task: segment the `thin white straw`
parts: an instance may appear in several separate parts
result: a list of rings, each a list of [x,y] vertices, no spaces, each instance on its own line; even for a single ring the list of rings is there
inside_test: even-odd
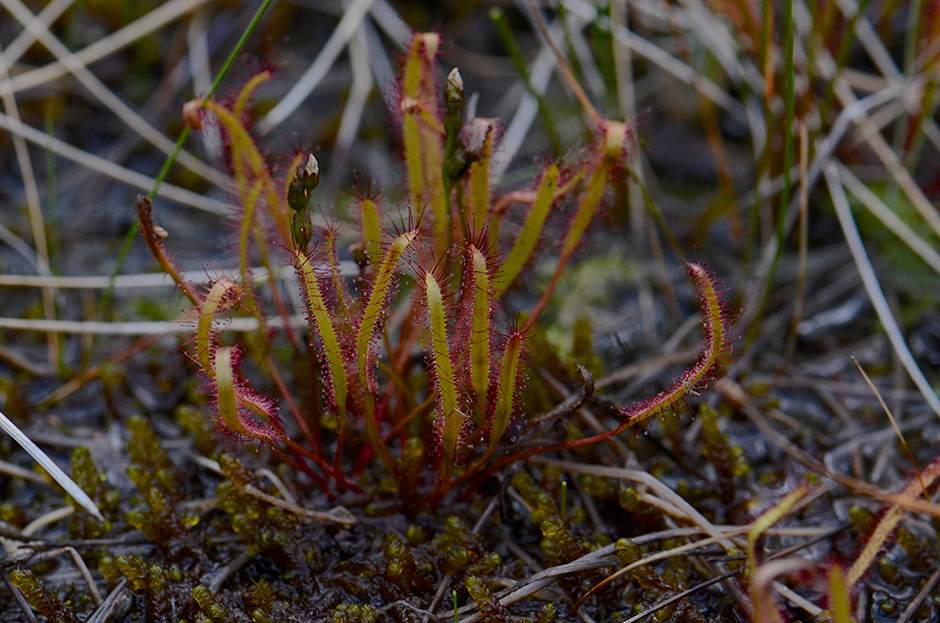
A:
[[[43,467],[58,484],[83,508],[101,522],[105,521],[94,501],[90,499],[88,495],[31,440],[11,421],[0,411],[0,428],[10,436],[38,463]]]
[[[940,400],[925,377],[914,359],[894,318],[871,263],[857,228],[835,163],[831,162],[824,169],[825,177],[839,222],[862,279],[863,284],[875,309],[877,315],[900,361],[932,410],[940,417]]]

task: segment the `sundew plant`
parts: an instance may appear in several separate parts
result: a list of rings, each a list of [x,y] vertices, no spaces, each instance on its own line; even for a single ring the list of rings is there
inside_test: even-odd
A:
[[[588,144],[561,163],[546,163],[528,188],[503,194],[491,183],[490,158],[498,146],[498,123],[491,119],[465,119],[463,82],[456,68],[440,86],[435,61],[442,43],[438,33],[415,34],[403,63],[393,111],[400,126],[407,177],[407,201],[399,206],[386,205],[378,196],[364,193],[353,201],[357,220],[345,227],[313,226],[310,214],[320,174],[317,159],[310,153],[296,155],[283,182],[275,177],[246,125],[252,93],[270,74],[255,75],[228,106],[212,99],[190,102],[183,114],[195,130],[214,122],[223,131],[241,205],[237,230],[239,275],[219,278],[201,290],[183,278],[167,255],[146,198],[137,201],[143,237],[161,265],[193,303],[194,333],[187,351],[211,400],[220,432],[267,447],[330,494],[364,487],[363,474],[370,470],[403,499],[435,504],[452,491],[468,492],[500,467],[536,454],[596,443],[653,417],[673,413],[718,370],[729,349],[727,314],[710,274],[699,264],[688,264],[687,273],[701,303],[703,343],[699,358],[667,390],[645,401],[619,409],[620,425],[591,436],[544,443],[522,439],[530,432],[529,415],[520,408],[525,375],[527,343],[570,260],[616,184],[625,180],[627,155],[635,147],[629,123],[608,120],[593,112]],[[248,273],[249,259],[256,256],[268,270],[282,257],[296,270],[308,319],[307,336],[287,332],[299,356],[309,353],[319,398],[308,411],[300,407],[275,355],[262,300]],[[556,266],[536,305],[527,313],[508,319],[499,301],[538,253],[552,253]],[[273,398],[260,394],[238,367],[246,353],[271,377],[299,432],[289,435]],[[222,342],[222,321],[238,308],[257,319],[260,330],[250,349]],[[340,269],[338,247],[352,243],[361,274],[351,282]],[[546,244],[546,222],[553,213],[567,215],[559,249]],[[267,297],[286,320],[288,307],[275,287]],[[520,439],[508,439],[511,421]],[[506,224],[522,222],[517,234]]]

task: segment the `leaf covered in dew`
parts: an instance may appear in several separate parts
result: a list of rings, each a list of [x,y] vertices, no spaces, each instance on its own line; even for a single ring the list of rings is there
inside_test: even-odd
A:
[[[472,235],[478,235],[489,226],[489,212],[492,201],[492,193],[489,170],[496,139],[496,123],[495,119],[475,118],[470,124],[469,134],[466,148],[467,158],[470,162],[467,177],[470,213],[472,217],[471,229]]]
[[[386,308],[386,300],[393,277],[400,261],[405,252],[418,235],[418,230],[414,229],[398,236],[391,244],[373,278],[373,284],[359,323],[359,328],[356,343],[356,352],[357,368],[361,382],[368,392],[371,385],[369,374],[372,364],[371,345],[376,336],[376,331],[380,320]]]
[[[479,416],[482,417],[486,411],[486,398],[489,384],[490,366],[489,358],[490,352],[490,335],[492,297],[486,257],[479,249],[471,244],[470,251],[470,266],[473,301],[471,328],[470,349],[471,383],[477,399]]]
[[[358,324],[354,355],[356,362],[359,383],[363,391],[363,415],[366,434],[374,451],[382,460],[392,474],[398,474],[398,468],[383,439],[379,430],[376,411],[374,392],[374,355],[372,351],[372,345],[377,335],[380,322],[387,310],[387,300],[393,276],[403,255],[418,235],[419,231],[414,229],[398,236],[389,247],[373,276],[373,284]]]
[[[242,120],[240,114],[212,100],[206,100],[205,108],[215,114],[228,140],[231,157],[231,166],[242,201],[243,212],[239,237],[243,271],[246,264],[247,247],[249,235],[256,222],[256,211],[258,206],[263,204],[267,209],[279,232],[285,245],[291,240],[290,229],[290,219],[285,202],[286,198],[277,190],[267,164]],[[242,94],[246,100],[252,92],[243,90]],[[258,86],[252,80],[248,86]],[[243,99],[240,95],[239,102]]]
[[[362,228],[366,251],[368,255],[368,261],[372,264],[377,264],[381,262],[382,258],[382,250],[381,246],[382,238],[380,224],[380,218],[379,207],[375,200],[368,198],[364,198],[360,203],[360,209]]]
[[[221,425],[229,432],[245,438],[270,443],[284,438],[284,434],[277,422],[277,416],[272,402],[236,379],[236,372],[239,364],[240,356],[237,348],[229,347],[221,347],[216,350],[213,358],[214,384],[216,395],[216,403]]]
[[[618,430],[640,422],[654,415],[665,413],[686,400],[687,395],[696,393],[707,379],[714,376],[724,361],[731,347],[728,336],[728,313],[715,287],[714,280],[702,265],[690,262],[687,266],[687,274],[694,287],[701,306],[703,345],[695,363],[673,382],[670,388],[623,411],[624,419]]]
[[[431,272],[426,272],[424,287],[429,318],[429,328],[432,353],[431,361],[438,399],[442,454],[442,464],[441,483],[448,483],[456,462],[459,440],[466,418],[459,405],[452,361],[447,339],[447,323],[442,293],[437,280]]]
[[[347,378],[342,352],[335,329],[320,287],[316,271],[308,256],[299,250],[295,250],[294,255],[296,268],[300,277],[307,303],[309,317],[321,340],[327,364],[326,371],[333,401],[338,411],[341,428],[346,426],[346,416]]]
[[[540,236],[557,191],[559,179],[559,168],[553,164],[548,167],[540,181],[537,194],[519,236],[502,265],[493,282],[495,296],[499,297],[514,281],[531,256]]]
[[[437,84],[435,62],[441,43],[440,35],[436,33],[419,33],[414,36],[405,63],[399,111],[402,119],[402,130],[412,209],[421,210],[428,205],[434,222],[433,229],[439,252],[444,250],[450,237],[450,199],[445,192],[442,165],[444,161],[444,135],[443,118]]]
[[[523,334],[517,331],[510,335],[503,357],[497,395],[497,400],[493,418],[493,423],[489,443],[489,451],[494,450],[505,432],[511,417],[518,384],[518,374],[523,344]]]
[[[214,368],[211,360],[216,343],[216,339],[213,330],[213,324],[218,314],[237,306],[241,297],[241,288],[232,280],[225,278],[220,278],[212,285],[197,311],[196,332],[195,336],[196,346],[196,359],[209,379],[214,378]]]

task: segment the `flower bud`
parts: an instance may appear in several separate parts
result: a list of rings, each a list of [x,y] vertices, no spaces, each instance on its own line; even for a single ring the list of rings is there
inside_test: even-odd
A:
[[[459,69],[455,67],[448,75],[445,90],[445,95],[448,109],[453,104],[462,104],[464,100],[464,84]]]
[[[290,208],[296,212],[301,213],[306,210],[313,190],[318,186],[319,180],[319,165],[317,159],[313,154],[309,154],[308,160],[303,168],[298,168],[294,174],[288,186],[287,201]]]
[[[304,188],[308,193],[313,191],[318,186],[320,178],[318,161],[312,153],[309,154],[307,162],[302,172],[302,183]]]

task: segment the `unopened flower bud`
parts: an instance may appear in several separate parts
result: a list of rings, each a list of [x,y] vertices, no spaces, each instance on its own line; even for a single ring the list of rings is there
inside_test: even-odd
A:
[[[464,84],[459,69],[455,67],[448,75],[445,90],[446,99],[449,107],[453,103],[463,102],[464,98]]]
[[[315,156],[311,153],[303,170],[302,179],[303,187],[308,193],[312,191],[318,186],[320,178],[318,161]]]
[[[313,190],[318,186],[319,180],[319,165],[317,159],[313,154],[309,154],[308,160],[303,168],[298,168],[295,172],[288,186],[287,201],[290,208],[296,212],[301,213],[306,210]]]

